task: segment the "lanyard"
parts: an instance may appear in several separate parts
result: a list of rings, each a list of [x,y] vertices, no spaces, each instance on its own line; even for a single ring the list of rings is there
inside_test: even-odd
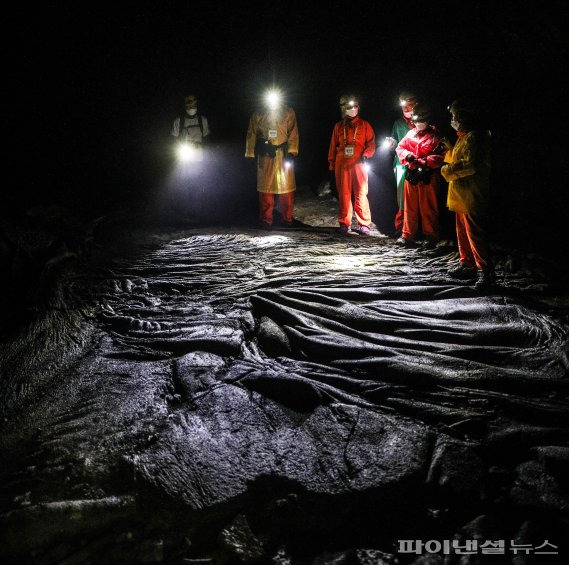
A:
[[[359,125],[358,124],[355,128],[354,132],[353,139],[352,143],[355,144],[356,140],[357,133]],[[347,133],[345,124],[343,128],[344,136],[344,145],[348,144],[347,143]]]

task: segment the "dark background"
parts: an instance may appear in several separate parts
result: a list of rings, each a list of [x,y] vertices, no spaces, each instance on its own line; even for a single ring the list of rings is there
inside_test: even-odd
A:
[[[278,83],[297,112],[302,149],[297,165],[297,184],[315,186],[326,177],[328,144],[333,124],[339,117],[337,99],[344,90],[360,94],[361,115],[373,125],[378,139],[389,133],[393,120],[400,115],[397,93],[407,87],[422,95],[433,107],[440,130],[452,137],[446,106],[455,98],[468,94],[478,98],[493,136],[493,236],[497,241],[555,254],[567,249],[566,213],[568,200],[566,128],[568,49],[564,3],[466,2],[393,3],[371,2],[331,2],[319,9],[310,3],[266,2],[198,3],[194,2],[80,3],[51,2],[32,10],[20,8],[8,25],[15,38],[8,53],[15,71],[7,89],[15,101],[5,109],[17,140],[10,144],[12,180],[3,195],[5,213],[40,204],[60,203],[89,214],[151,200],[169,174],[168,131],[186,93],[195,92],[214,132],[217,175],[209,190],[219,192],[218,206],[227,208],[227,218],[237,217],[243,204],[255,202],[256,194],[242,157],[248,119],[266,87]],[[390,226],[395,204],[389,158],[379,155],[370,187],[374,218],[380,227]]]

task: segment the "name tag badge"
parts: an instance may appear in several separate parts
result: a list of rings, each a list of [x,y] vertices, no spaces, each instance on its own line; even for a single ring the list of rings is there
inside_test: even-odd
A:
[[[353,157],[354,155],[354,146],[351,146],[349,145],[344,147],[344,153],[345,157]]]
[[[268,137],[271,139],[276,139],[278,134],[277,130],[269,129],[268,132]]]

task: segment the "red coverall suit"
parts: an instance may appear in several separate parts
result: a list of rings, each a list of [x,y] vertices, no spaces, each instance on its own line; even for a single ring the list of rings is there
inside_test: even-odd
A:
[[[351,226],[353,210],[355,213],[358,225],[370,227],[371,216],[368,198],[368,175],[361,157],[371,158],[375,152],[375,137],[371,124],[357,116],[352,119],[346,118],[335,124],[332,135],[328,156],[329,170],[335,171],[335,175],[338,192],[338,219],[340,226]],[[355,200],[352,207],[352,194]]]
[[[407,240],[414,241],[417,232],[420,216],[423,234],[430,240],[437,241],[439,237],[439,218],[437,196],[439,181],[439,174],[438,170],[431,172],[430,179],[426,182],[420,181],[416,184],[411,184],[406,177],[404,187],[404,217],[402,237]],[[437,154],[442,139],[434,126],[429,125],[425,130],[419,131],[416,127],[409,131],[396,147],[396,152],[402,164],[408,167],[410,171],[426,166],[430,169],[439,169],[444,161],[444,154]],[[415,161],[409,161],[409,156],[415,157]]]

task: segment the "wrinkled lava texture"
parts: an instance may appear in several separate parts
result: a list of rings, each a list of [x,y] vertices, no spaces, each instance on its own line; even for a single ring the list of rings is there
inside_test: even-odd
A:
[[[1,541],[6,562],[337,563],[411,563],[417,555],[398,555],[398,539],[514,539],[521,543],[566,543],[569,455],[567,279],[539,257],[521,257],[497,247],[497,287],[481,293],[469,281],[453,281],[446,272],[458,260],[455,246],[443,240],[435,250],[405,249],[373,230],[373,237],[341,236],[335,232],[334,199],[300,191],[297,204],[300,221],[295,229],[209,228],[188,225],[170,229],[148,222],[109,218],[98,224],[89,260],[62,253],[42,270],[46,296],[21,322],[5,329],[1,344],[2,474]]]

